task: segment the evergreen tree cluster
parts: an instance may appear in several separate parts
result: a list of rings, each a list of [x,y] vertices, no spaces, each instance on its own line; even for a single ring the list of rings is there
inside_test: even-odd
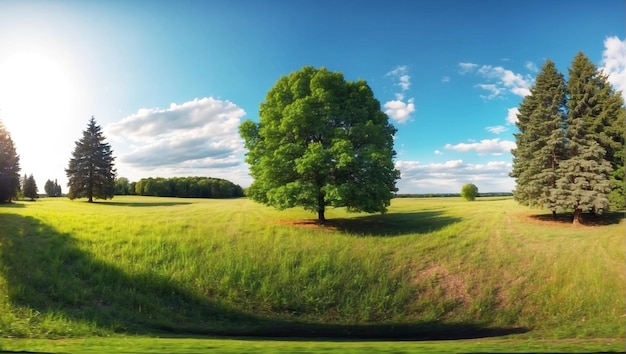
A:
[[[22,193],[24,197],[24,198],[28,198],[32,201],[39,197],[38,192],[38,188],[35,180],[33,174],[28,175],[24,175],[22,182]]]
[[[62,196],[62,190],[60,185],[58,184],[56,178],[54,181],[50,180],[47,180],[44,186],[44,190],[46,194],[50,197],[58,197]]]
[[[515,199],[520,203],[536,207],[542,207],[552,211],[554,216],[560,210],[574,210],[574,222],[579,222],[581,213],[585,211],[605,211],[611,203],[614,207],[623,207],[625,202],[624,189],[624,127],[625,113],[623,96],[610,85],[606,76],[582,53],[578,53],[572,62],[567,83],[552,61],[547,60],[537,77],[530,94],[520,103],[517,126],[520,132],[515,135],[517,148],[513,150],[513,169],[510,175],[516,179]]]
[[[239,186],[227,180],[217,178],[205,177],[175,177],[171,178],[144,178],[135,183],[134,194],[145,196],[173,197],[192,198],[235,198],[244,196],[243,189]]]

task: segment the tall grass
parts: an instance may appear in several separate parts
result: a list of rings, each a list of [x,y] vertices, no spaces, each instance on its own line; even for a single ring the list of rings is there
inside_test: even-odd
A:
[[[135,197],[117,197],[113,200],[95,203],[50,198],[0,207],[0,335],[21,337],[103,335],[117,332],[134,333],[183,332],[187,333],[315,335],[335,332],[368,334],[384,332],[453,331],[498,329],[531,330],[530,335],[554,337],[617,337],[623,335],[624,285],[623,219],[613,216],[606,225],[581,227],[543,221],[528,216],[536,212],[517,206],[511,199],[467,202],[456,199],[395,199],[387,215],[346,214],[342,209],[329,210],[327,217],[333,221],[323,227],[308,221],[314,216],[296,208],[280,213],[245,199],[211,200]]]

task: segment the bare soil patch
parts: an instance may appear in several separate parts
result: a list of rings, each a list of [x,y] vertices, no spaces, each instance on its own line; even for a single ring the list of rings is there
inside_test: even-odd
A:
[[[439,264],[432,264],[432,265],[417,272],[413,280],[415,282],[421,282],[425,280],[431,280],[437,283],[435,284],[440,287],[448,300],[453,300],[459,303],[464,304],[468,302],[470,297],[465,282],[461,276],[450,272],[447,268]]]
[[[625,217],[625,212],[609,212],[601,214],[584,213],[581,218],[581,223],[576,226],[603,226],[615,224],[619,224]],[[558,226],[569,225],[573,225],[573,213],[561,213],[556,215],[556,218],[553,218],[552,214],[526,215],[523,217],[528,221],[537,224]]]

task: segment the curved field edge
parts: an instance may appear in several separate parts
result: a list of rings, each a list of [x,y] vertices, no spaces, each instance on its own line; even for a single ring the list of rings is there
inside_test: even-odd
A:
[[[329,210],[330,223],[323,227],[310,222],[313,216],[300,210],[277,212],[244,199],[212,200],[135,197],[120,197],[95,204],[52,198],[0,207],[0,295],[0,334],[5,337],[41,337],[104,336],[116,333],[157,335],[161,333],[356,338],[449,339],[480,338],[521,333],[530,338],[618,338],[624,335],[624,216],[609,215],[593,226],[573,227],[569,224],[544,222],[541,213],[518,206],[512,200],[495,198],[468,203],[456,198],[394,199],[387,215],[346,214],[343,210]]]
[[[361,341],[340,341],[270,340],[229,338],[223,339],[183,338],[110,337],[106,338],[63,339],[54,340],[40,339],[0,339],[0,349],[8,352],[55,353],[117,353],[122,352],[131,353],[195,353],[208,352],[231,353],[433,353],[563,353],[571,352],[580,353],[602,353],[623,352],[624,344],[622,340],[610,339],[578,340],[574,339],[546,340],[524,340],[510,338],[500,339],[483,339],[444,341],[403,341],[399,342]]]

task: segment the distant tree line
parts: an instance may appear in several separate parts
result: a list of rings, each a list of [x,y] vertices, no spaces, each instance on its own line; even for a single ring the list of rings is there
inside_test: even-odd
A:
[[[461,193],[421,193],[417,194],[405,193],[399,193],[394,195],[394,198],[428,198],[451,197],[462,197]],[[480,191],[475,197],[510,197],[514,194],[510,192],[488,192],[484,193]]]
[[[198,177],[146,178],[141,179],[137,182],[130,182],[126,177],[119,177],[115,183],[115,194],[120,195],[131,195],[188,198],[235,198],[244,196],[243,189],[239,186],[227,180],[223,179],[208,177]]]

